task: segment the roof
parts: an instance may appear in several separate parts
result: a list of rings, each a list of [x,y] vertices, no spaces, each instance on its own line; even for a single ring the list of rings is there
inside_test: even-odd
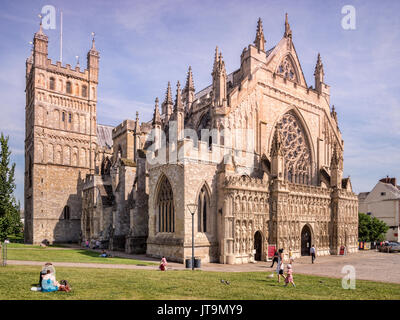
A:
[[[207,87],[203,89],[196,93],[195,94],[195,99],[198,99],[208,94],[212,91],[212,84]],[[233,81],[233,75],[237,70],[227,75],[227,83],[231,81],[232,83]]]
[[[98,145],[102,147],[112,148],[113,144],[112,135],[112,131],[114,128],[113,126],[97,124],[97,135]]]
[[[360,194],[359,192],[358,199],[362,201],[363,199],[364,201],[370,192],[361,192]]]

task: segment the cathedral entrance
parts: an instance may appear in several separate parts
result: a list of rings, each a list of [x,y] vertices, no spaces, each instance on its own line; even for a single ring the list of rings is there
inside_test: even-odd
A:
[[[311,241],[311,231],[309,227],[310,226],[305,225],[302,230],[301,235],[301,254],[302,256],[306,256],[310,255]]]
[[[262,235],[260,231],[257,231],[254,236],[254,248],[256,252],[255,255],[254,259],[257,261],[261,261],[262,257]]]

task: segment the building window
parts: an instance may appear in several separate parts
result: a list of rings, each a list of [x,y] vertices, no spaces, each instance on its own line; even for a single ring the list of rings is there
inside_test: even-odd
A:
[[[69,117],[68,122],[71,123],[72,121],[72,115],[73,114],[69,113]]]
[[[70,218],[70,210],[69,206],[65,206],[63,210],[63,219],[65,220],[69,220]]]
[[[385,196],[386,194],[386,192],[381,192],[381,196]]]
[[[66,84],[66,93],[71,94],[72,93],[71,82],[67,81]]]
[[[209,198],[207,190],[205,186],[203,186],[199,194],[198,199],[198,212],[197,210],[198,216],[198,232],[207,232],[207,222],[209,203]]]
[[[285,175],[289,182],[300,184],[311,184],[312,162],[311,149],[307,135],[303,126],[294,113],[290,112],[284,114],[277,125],[282,141],[282,149],[285,160]]]
[[[65,122],[65,112],[62,112],[62,122]]]
[[[52,76],[50,79],[50,87],[49,85],[50,89],[51,90],[55,90],[55,80]]]
[[[175,215],[173,197],[173,193],[172,188],[168,179],[164,177],[161,183],[158,196],[158,232],[167,232],[171,233],[175,231]]]
[[[83,97],[87,97],[87,86],[83,85],[82,88],[82,95]]]

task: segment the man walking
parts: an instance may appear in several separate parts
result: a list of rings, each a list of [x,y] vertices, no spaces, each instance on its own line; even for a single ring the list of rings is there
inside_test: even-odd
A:
[[[278,252],[279,251],[275,250],[272,263],[271,268],[274,266],[275,262],[278,263]]]
[[[311,249],[310,247],[310,252],[312,260],[312,262],[313,264],[316,256],[316,251],[314,245],[312,245]]]

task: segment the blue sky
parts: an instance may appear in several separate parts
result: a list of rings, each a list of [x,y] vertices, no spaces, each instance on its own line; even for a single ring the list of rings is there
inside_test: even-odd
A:
[[[313,73],[317,55],[320,51],[325,71],[325,82],[331,86],[331,103],[335,105],[345,145],[344,160],[344,177],[350,175],[355,193],[369,191],[379,179],[388,175],[400,178],[400,92],[399,87],[400,61],[400,1],[385,0],[381,1],[366,0],[326,1],[317,0],[207,1],[109,1],[99,0],[77,1],[2,0],[0,4],[0,107],[0,131],[10,136],[12,159],[17,164],[16,181],[17,185],[16,196],[23,204],[25,84],[25,61],[30,52],[30,42],[38,28],[38,14],[44,5],[53,5],[57,11],[57,30],[44,30],[49,37],[49,57],[54,61],[59,60],[59,11],[63,10],[63,64],[69,63],[75,67],[77,54],[82,68],[86,67],[86,54],[90,47],[91,31],[96,32],[96,46],[101,55],[99,80],[98,123],[116,125],[127,118],[134,119],[137,110],[142,120],[149,120],[152,115],[155,96],[163,100],[167,81],[184,83],[188,66],[192,66],[196,90],[200,90],[210,84],[215,45],[222,51],[228,73],[239,68],[241,50],[254,40],[258,16],[262,18],[267,48],[273,47],[282,37],[284,30],[284,13],[288,12],[294,42],[308,85],[314,85]],[[352,5],[356,10],[356,30],[343,30],[341,22],[344,16],[341,12],[343,5]]]

